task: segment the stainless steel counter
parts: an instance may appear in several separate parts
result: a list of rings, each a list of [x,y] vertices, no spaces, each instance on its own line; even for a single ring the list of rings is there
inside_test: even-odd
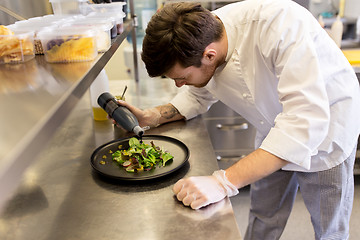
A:
[[[182,205],[174,196],[171,189],[177,180],[185,176],[211,174],[218,166],[204,123],[201,117],[186,122],[182,121],[166,124],[158,128],[149,130],[146,134],[160,134],[176,138],[188,145],[190,152],[189,162],[179,170],[168,176],[150,181],[133,183],[115,182],[101,177],[94,172],[90,165],[90,156],[95,148],[111,140],[130,135],[117,128],[114,128],[110,121],[97,122],[93,120],[88,95],[86,94],[54,136],[31,167],[27,170],[16,193],[7,204],[0,218],[0,240],[29,240],[98,239],[154,240],[165,239],[198,239],[241,239],[230,202],[228,198],[218,203],[196,211]],[[143,108],[166,102],[178,89],[170,87],[171,80],[158,79],[143,81],[137,86],[134,81],[111,83],[111,91],[115,94],[128,84],[129,90],[126,94],[126,100]],[[162,91],[157,91],[161,85]]]
[[[75,105],[87,90],[95,78],[118,48],[127,35],[134,32],[134,28],[131,21],[124,22],[124,32],[113,40],[110,49],[106,52],[98,55],[96,59],[89,62],[67,63],[61,63],[51,64],[46,62],[44,56],[37,56],[33,59],[27,62],[19,64],[8,64],[0,65],[0,181],[0,212],[4,203],[12,193],[25,169],[30,165],[39,152],[43,149],[43,145],[47,143],[56,130],[69,114]]]

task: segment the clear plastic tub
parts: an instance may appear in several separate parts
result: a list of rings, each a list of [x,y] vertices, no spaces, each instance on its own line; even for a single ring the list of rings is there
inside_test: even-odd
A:
[[[96,40],[97,48],[98,52],[104,52],[108,50],[110,48],[111,44],[111,36],[110,31],[113,26],[112,25],[112,24],[105,20],[91,19],[83,19],[85,20],[78,21],[74,21],[64,25],[63,26],[67,28],[76,28],[85,29],[83,28],[90,29],[96,31]]]
[[[39,19],[40,21],[45,22],[58,24],[62,24],[62,23],[74,20],[81,19],[85,18],[85,16],[80,14],[68,15],[55,15],[51,14],[49,15],[45,15]],[[29,20],[31,20],[30,18]]]
[[[92,12],[86,17],[89,18],[94,18],[98,19],[107,18],[112,18],[114,22],[114,30],[113,28],[111,32],[112,34],[112,38],[113,38],[117,37],[115,36],[123,32],[123,20],[125,16],[125,13],[121,12],[120,13],[114,12],[103,13],[99,12]]]
[[[87,6],[87,0],[49,0],[50,4],[51,3],[54,14],[57,15],[77,14],[81,14],[83,12],[82,9],[83,8]]]
[[[114,15],[114,16],[116,20],[116,22],[117,34],[121,34],[124,30],[123,20],[125,15],[124,13],[120,13],[122,14],[118,14]]]
[[[46,15],[41,17],[29,18],[28,20],[24,20],[15,22],[16,27],[17,26],[33,26],[37,28],[40,27],[58,25],[62,24],[63,22],[67,22],[73,20],[84,18],[86,16],[80,15]]]
[[[113,3],[95,4],[90,4],[89,7],[90,7],[92,11],[96,12],[105,13],[113,12],[120,13],[124,13],[123,10],[124,5],[126,5],[126,2],[111,2]]]
[[[33,41],[34,32],[29,31],[27,32],[14,32],[4,26],[0,26],[0,34],[4,34],[0,36],[0,64],[11,63],[19,63],[27,61],[34,58],[35,54],[34,47],[34,39]]]
[[[42,46],[44,50],[45,60],[52,63],[59,62],[76,62],[89,61],[94,60],[98,53],[96,43],[96,31],[87,29],[71,28],[73,29],[65,28],[59,28],[55,29],[42,31],[38,33],[38,38],[41,40]]]
[[[93,14],[95,13],[99,15],[104,14],[102,15],[114,17],[116,21],[117,30],[117,34],[119,34],[123,32],[123,22],[126,15],[124,11],[123,10],[125,4],[126,6],[126,2],[112,2],[114,3],[102,4],[91,4],[89,5],[93,12]]]
[[[33,35],[34,40],[35,54],[40,55],[38,54],[43,54],[43,50],[42,48],[41,41],[38,39],[37,34],[38,32],[46,29],[50,29],[57,26],[58,25],[54,22],[46,21],[42,21],[39,19],[34,20],[33,18],[33,20],[29,20],[19,21],[8,27],[14,31],[24,31],[22,32],[29,31],[33,31],[34,33],[34,37]]]
[[[38,39],[37,34],[39,32],[47,29],[56,28],[65,23],[76,20],[85,18],[85,16],[81,15],[44,15],[46,16],[30,18],[28,20],[24,20],[15,22],[16,23],[8,27],[14,31],[34,31],[34,40],[35,54],[39,55],[40,54],[44,54],[42,46],[40,39]]]

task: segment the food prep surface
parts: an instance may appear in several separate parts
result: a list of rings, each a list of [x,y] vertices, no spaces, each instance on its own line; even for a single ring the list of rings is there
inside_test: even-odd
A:
[[[172,187],[176,181],[183,177],[198,175],[208,175],[218,168],[214,152],[203,119],[199,117],[189,121],[179,121],[148,130],[145,135],[159,135],[174,138],[184,143],[189,149],[189,158],[187,164],[171,174],[154,179],[143,181],[118,181],[102,177],[92,169],[90,162],[91,155],[96,148],[115,139],[127,137],[133,135],[113,126],[110,120],[98,121],[93,120],[89,94],[85,94],[34,163],[24,174],[20,186],[0,216],[0,240],[35,239],[78,239],[129,239],[133,240],[192,239],[241,239],[229,198],[196,211],[182,205],[173,194]],[[110,81],[110,91],[116,95],[128,86],[125,100],[143,109],[166,102],[178,91],[169,79],[142,80],[137,84],[133,81]],[[159,96],[160,87],[163,94]]]
[[[111,57],[128,34],[132,32],[134,28],[130,20],[124,24],[124,32],[113,39],[112,44],[107,52],[99,54],[93,61],[69,63],[47,63],[44,56],[39,55],[32,59],[23,63],[15,64],[1,64],[0,67],[0,141],[0,211],[4,203],[17,185],[21,177],[23,172],[33,161],[40,151],[44,150],[44,146],[69,114],[73,108],[87,90],[93,81]]]

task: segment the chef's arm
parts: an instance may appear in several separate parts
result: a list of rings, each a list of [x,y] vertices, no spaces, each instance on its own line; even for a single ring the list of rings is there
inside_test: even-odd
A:
[[[184,116],[179,113],[179,111],[171,104],[169,103],[164,105],[158,106],[155,108],[160,114],[159,123],[157,124],[161,124],[178,120],[185,119]]]
[[[178,200],[183,202],[184,205],[189,206],[194,209],[198,209],[200,208],[221,200],[227,196],[231,197],[239,193],[238,189],[269,175],[274,172],[280,169],[288,163],[284,160],[262,149],[257,149],[246,157],[240,160],[225,171],[221,170],[216,171],[210,176],[189,177],[180,180],[174,185],[173,190]]]
[[[239,188],[243,187],[269,175],[285,166],[288,162],[260,148],[259,148],[240,160],[235,164],[230,167],[226,170],[226,176],[229,181],[235,186]]]
[[[126,107],[127,108],[135,115],[138,120],[141,127],[149,126],[150,127],[156,127],[160,125],[168,122],[175,121],[183,119],[185,119],[173,105],[169,103],[164,105],[161,105],[156,107],[143,110],[132,105],[127,102],[120,100],[118,100],[119,104]]]

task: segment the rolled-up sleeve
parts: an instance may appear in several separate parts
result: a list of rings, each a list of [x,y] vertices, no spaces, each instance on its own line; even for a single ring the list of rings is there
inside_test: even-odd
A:
[[[188,120],[195,117],[200,114],[205,113],[210,107],[214,103],[218,101],[217,99],[213,97],[211,93],[204,88],[198,88],[191,86],[184,86],[185,89],[177,94],[170,102],[180,113],[182,115]]]
[[[310,169],[311,165],[311,156],[315,155],[319,146],[325,139],[329,130],[330,116],[330,105],[326,90],[326,85],[320,67],[318,55],[315,45],[317,38],[321,37],[321,34],[309,31],[308,26],[299,20],[286,16],[287,20],[280,18],[274,20],[270,30],[266,30],[268,35],[270,33],[272,42],[266,40],[264,45],[263,51],[264,55],[272,59],[278,79],[278,85],[277,89],[278,93],[279,101],[282,106],[282,112],[277,115],[274,121],[274,125],[259,147],[277,156],[306,169]]]

